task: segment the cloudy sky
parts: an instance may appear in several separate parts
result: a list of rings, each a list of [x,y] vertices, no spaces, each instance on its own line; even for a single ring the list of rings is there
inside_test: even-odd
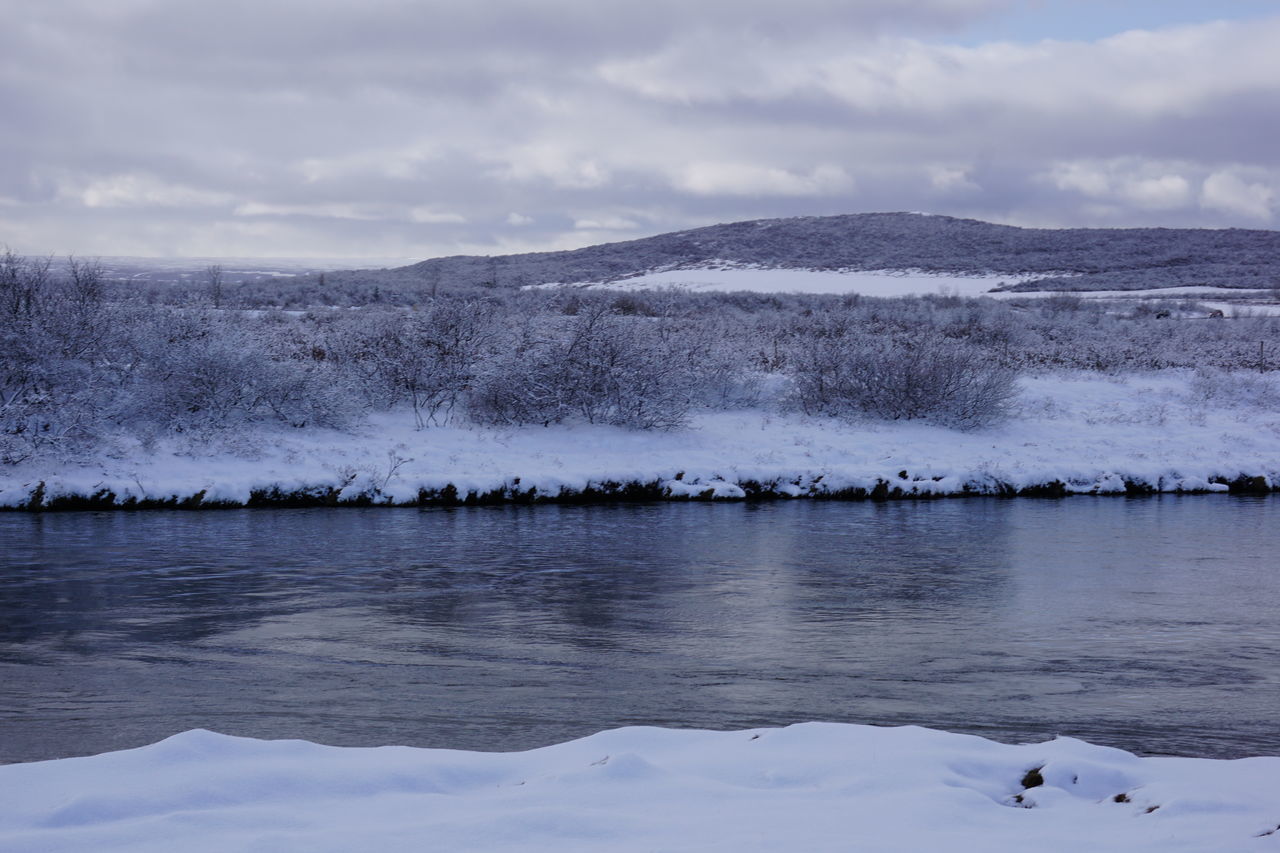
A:
[[[1280,191],[1280,4],[1273,0],[526,0],[0,0],[0,242],[20,252],[95,255],[406,257],[566,248],[745,218],[914,209],[1026,225],[1161,225],[1278,227]]]

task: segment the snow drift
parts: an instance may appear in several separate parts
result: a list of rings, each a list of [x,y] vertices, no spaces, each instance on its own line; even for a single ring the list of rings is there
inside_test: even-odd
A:
[[[1012,745],[921,728],[809,723],[778,729],[720,732],[632,727],[608,731],[575,741],[520,753],[484,753],[399,747],[337,748],[300,741],[259,741],[194,730],[142,748],[88,757],[0,767],[0,849],[78,851],[374,850],[527,851],[755,850],[978,851],[1263,851],[1280,845],[1280,757],[1226,761],[1138,756],[1064,737],[1040,744]]]

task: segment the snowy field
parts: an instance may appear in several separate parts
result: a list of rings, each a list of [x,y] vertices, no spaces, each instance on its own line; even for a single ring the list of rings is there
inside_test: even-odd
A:
[[[752,292],[761,293],[856,294],[877,297],[892,297],[946,293],[970,297],[984,295],[1000,285],[1033,280],[1036,276],[993,275],[973,276],[940,274],[900,270],[854,271],[757,268],[726,264],[692,269],[662,270],[608,282],[587,282],[570,284],[534,285],[535,288],[560,287],[580,287],[616,291],[631,291],[673,289],[690,292]]]
[[[205,501],[247,502],[254,491],[329,493],[344,501],[370,497],[376,502],[415,503],[421,489],[436,493],[452,485],[459,494],[566,496],[592,488],[607,491],[626,484],[648,484],[667,497],[743,498],[745,485],[758,484],[775,495],[800,496],[873,488],[882,482],[907,494],[999,493],[1061,482],[1069,492],[1123,493],[1127,482],[1160,491],[1227,490],[1219,481],[1262,476],[1270,486],[1280,482],[1280,412],[1273,383],[1255,374],[1223,375],[1221,386],[1182,370],[1114,377],[1086,372],[1023,377],[1015,417],[1001,426],[966,433],[916,422],[845,421],[758,409],[697,414],[688,428],[664,433],[585,424],[516,428],[434,427],[416,431],[408,411],[376,414],[356,433],[278,430],[234,435],[211,444],[165,439],[148,450],[125,438],[94,463],[29,462],[0,469],[0,506],[28,505],[43,482],[42,501],[112,492],[114,500],[187,498],[203,491]]]
[[[147,747],[95,756],[0,767],[0,849],[8,851],[184,851],[350,851],[365,850],[530,851],[957,851],[1164,851],[1264,851],[1280,849],[1280,757],[1216,760],[1142,756],[1063,737],[1041,744],[1012,745],[921,728],[809,723],[778,729],[720,732],[632,727],[521,753],[488,753],[394,747],[336,748],[300,741],[258,741],[195,729]]]
[[[871,297],[892,297],[942,295],[1004,299],[1025,299],[1063,295],[1058,291],[993,292],[996,287],[1044,278],[1047,274],[1010,275],[998,274],[972,276],[904,270],[854,271],[754,268],[726,264],[701,268],[657,271],[613,281],[536,285],[531,289],[570,287],[627,292],[668,289],[686,292],[796,293],[830,295],[856,294]],[[1069,295],[1101,300],[1199,300],[1207,310],[1222,310],[1226,316],[1276,316],[1280,314],[1275,291],[1199,286],[1184,286],[1131,291],[1072,291]],[[1230,301],[1206,302],[1215,298],[1227,297]]]

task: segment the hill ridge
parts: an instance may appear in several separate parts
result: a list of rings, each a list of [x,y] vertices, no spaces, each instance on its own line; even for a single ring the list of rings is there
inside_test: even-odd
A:
[[[653,270],[686,267],[715,261],[794,269],[910,269],[942,273],[1026,275],[1052,273],[1058,276],[1014,287],[1042,289],[1132,289],[1192,285],[1261,288],[1280,286],[1280,232],[1268,230],[1147,227],[1123,228],[1031,228],[942,215],[898,212],[878,212],[745,220],[566,250],[489,256],[457,255],[435,258],[388,270],[345,271],[335,275],[368,282],[371,275],[402,286],[418,281],[424,287],[456,289],[617,280]]]

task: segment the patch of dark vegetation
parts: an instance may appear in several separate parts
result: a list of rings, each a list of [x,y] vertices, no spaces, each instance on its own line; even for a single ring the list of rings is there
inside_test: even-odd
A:
[[[61,495],[50,498],[47,502],[46,508],[51,510],[68,509],[98,510],[115,508],[116,502],[116,494],[108,489],[102,489],[90,495],[80,496]]]
[[[245,506],[251,508],[263,506],[271,506],[283,508],[302,508],[332,506],[338,505],[337,490],[328,487],[305,488],[293,490],[283,490],[277,487],[253,490]]]
[[[603,481],[580,490],[564,488],[555,493],[540,490],[535,486],[521,489],[519,477],[510,484],[487,491],[470,490],[463,494],[453,483],[439,489],[419,489],[415,505],[424,506],[477,506],[481,505],[554,503],[581,504],[671,500],[660,481],[632,482]]]
[[[87,495],[63,494],[46,498],[46,491],[43,483],[32,492],[28,502],[16,508],[35,512],[54,511],[148,510],[153,509],[177,509],[184,510],[240,508],[246,505],[236,501],[224,500],[206,500],[207,490],[202,490],[186,496],[172,495],[163,498],[153,497],[141,498],[131,495],[121,500],[113,491],[104,488]]]
[[[1124,483],[1125,487],[1125,494],[1130,495],[1151,495],[1157,493],[1157,486],[1148,482],[1144,481],[1125,479]]]
[[[521,484],[519,477],[495,489],[461,491],[452,483],[436,489],[420,489],[412,499],[396,500],[375,488],[352,494],[332,485],[306,487],[289,490],[273,486],[253,490],[247,501],[208,498],[206,489],[184,496],[122,498],[106,487],[85,495],[59,494],[51,496],[44,481],[37,484],[23,501],[0,510],[31,512],[172,509],[287,508],[348,507],[477,506],[507,504],[592,504],[670,501],[738,501],[757,502],[802,499],[829,501],[920,501],[971,497],[1063,499],[1075,494],[1062,480],[1022,487],[1000,482],[967,482],[956,491],[935,491],[932,486],[941,478],[879,479],[871,489],[859,486],[828,488],[819,476],[809,480],[802,479],[759,481],[750,479],[735,483],[744,493],[740,496],[723,495],[713,483],[695,484],[692,493],[673,494],[664,480],[632,481],[600,481],[579,489],[561,487],[556,493]],[[1227,485],[1231,494],[1264,494],[1279,490],[1267,477],[1242,475],[1232,481],[1219,478],[1210,481]],[[1092,495],[1157,498],[1161,492],[1155,485],[1135,481],[1123,492],[1085,492]],[[1221,493],[1213,490],[1182,490],[1178,493]]]
[[[1273,487],[1265,476],[1251,476],[1242,474],[1233,479],[1214,478],[1212,482],[1226,485],[1230,493],[1239,494],[1266,494],[1280,487]]]
[[[1020,784],[1023,789],[1028,789],[1042,786],[1046,783],[1042,774],[1043,766],[1029,769],[1021,779]]]
[[[582,490],[563,488],[555,495],[544,495],[543,500],[547,502],[578,504],[648,501],[670,499],[659,480],[622,483],[614,481],[603,481],[599,483],[589,484]]]
[[[1061,498],[1069,494],[1066,484],[1059,479],[1048,483],[1025,487],[1017,491],[1017,495],[1023,497]]]

